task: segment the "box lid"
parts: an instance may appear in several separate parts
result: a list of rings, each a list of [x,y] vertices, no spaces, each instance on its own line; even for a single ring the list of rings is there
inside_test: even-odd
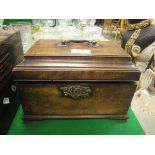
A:
[[[60,81],[65,80],[91,80],[96,81],[100,80],[119,81],[134,81],[139,79],[140,72],[131,61],[131,57],[120,47],[117,42],[113,41],[101,41],[97,43],[98,47],[90,47],[87,42],[83,42],[77,43],[71,42],[69,46],[65,47],[59,46],[62,41],[60,40],[40,40],[34,44],[31,49],[30,48],[24,57],[24,60],[14,68],[13,73],[14,79],[17,81],[32,81],[37,80],[41,81],[48,80],[56,80]]]

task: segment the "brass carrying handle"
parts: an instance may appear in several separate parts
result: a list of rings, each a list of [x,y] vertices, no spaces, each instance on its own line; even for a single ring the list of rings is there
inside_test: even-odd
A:
[[[99,46],[97,42],[95,41],[81,40],[65,40],[58,44],[58,47],[67,47],[71,45],[71,43],[87,43],[88,47],[98,47]]]

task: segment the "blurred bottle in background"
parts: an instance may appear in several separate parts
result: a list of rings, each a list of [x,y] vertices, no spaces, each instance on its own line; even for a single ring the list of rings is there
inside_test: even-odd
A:
[[[23,45],[23,51],[27,50],[31,45],[32,43],[32,34],[31,23],[25,22],[13,22],[15,23],[11,23],[10,25],[12,29],[20,31],[22,43]]]

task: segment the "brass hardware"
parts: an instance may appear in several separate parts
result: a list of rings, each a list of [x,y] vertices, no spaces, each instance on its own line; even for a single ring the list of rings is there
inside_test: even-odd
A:
[[[66,85],[68,86],[64,86],[60,87],[60,89],[63,93],[64,95],[70,97],[74,99],[79,99],[89,97],[91,92],[92,92],[91,88],[87,86],[75,85]]]
[[[99,44],[95,41],[80,40],[66,40],[64,41],[63,41],[56,46],[61,47],[67,47],[71,45],[73,43],[87,43],[87,46],[92,48],[93,46],[94,48],[99,47]]]

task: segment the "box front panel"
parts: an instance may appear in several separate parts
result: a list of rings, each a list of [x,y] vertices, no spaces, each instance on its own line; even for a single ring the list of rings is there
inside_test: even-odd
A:
[[[83,82],[79,83],[75,82],[67,82],[63,83],[59,82],[42,82],[38,83],[34,82],[33,84],[27,82],[25,83],[18,83],[17,86],[19,95],[23,108],[25,115],[97,115],[120,114],[126,114],[129,107],[136,87],[133,82],[127,82],[123,83],[115,82],[95,82],[89,83]]]

